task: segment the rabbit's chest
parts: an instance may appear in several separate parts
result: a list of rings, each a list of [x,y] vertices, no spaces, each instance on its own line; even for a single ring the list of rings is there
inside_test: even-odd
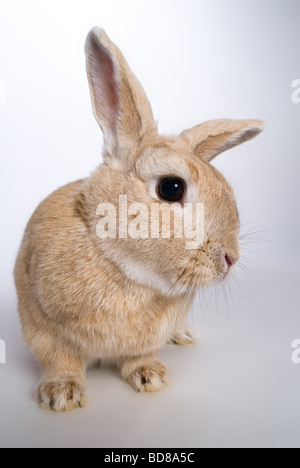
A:
[[[74,328],[74,335],[80,333],[82,346],[84,346],[93,357],[102,358],[119,358],[123,356],[134,356],[158,352],[166,343],[175,331],[179,319],[178,312],[178,305],[171,303],[163,304],[158,301],[130,304],[128,300],[123,303],[114,304],[112,300],[107,308],[103,307],[90,317],[85,316],[85,320]]]

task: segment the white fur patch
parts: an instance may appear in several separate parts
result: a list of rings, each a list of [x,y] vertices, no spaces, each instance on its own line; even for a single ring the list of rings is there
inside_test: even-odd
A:
[[[171,282],[169,282],[164,278],[151,271],[145,267],[130,259],[126,258],[112,258],[115,262],[127,277],[133,281],[141,285],[146,286],[150,288],[158,291],[164,295],[171,297],[175,297],[185,293],[186,291],[186,286],[180,285],[180,284],[173,288]]]

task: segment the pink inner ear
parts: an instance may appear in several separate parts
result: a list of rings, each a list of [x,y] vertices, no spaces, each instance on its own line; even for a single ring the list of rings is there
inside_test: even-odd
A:
[[[119,107],[119,97],[118,88],[116,80],[115,68],[113,60],[109,51],[102,46],[96,39],[91,43],[93,52],[92,55],[92,79],[95,91],[96,107],[97,113],[101,114],[105,121],[112,127],[115,125],[116,117]]]

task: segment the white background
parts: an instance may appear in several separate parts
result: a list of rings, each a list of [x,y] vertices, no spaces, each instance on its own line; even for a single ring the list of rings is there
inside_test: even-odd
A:
[[[0,0],[0,52],[1,264],[0,339],[5,339],[7,347],[7,364],[0,364],[0,447],[191,447],[300,446],[300,367],[291,362],[291,342],[300,337],[299,284],[299,230],[300,105],[292,102],[292,82],[300,76],[299,48],[300,38],[300,0],[113,0]],[[237,270],[225,298],[222,289],[205,291],[194,304],[191,319],[202,335],[199,345],[182,349],[169,347],[161,354],[170,371],[171,384],[164,392],[154,395],[136,395],[112,370],[94,369],[88,372],[90,404],[86,409],[65,415],[42,412],[35,404],[34,393],[40,370],[22,340],[18,319],[12,272],[14,262],[26,223],[38,203],[53,190],[68,182],[88,175],[101,161],[101,134],[92,115],[85,70],[83,47],[87,32],[94,25],[102,26],[121,49],[147,91],[162,133],[175,133],[211,118],[261,118],[267,122],[267,130],[255,140],[220,156],[215,164],[229,179],[236,191],[244,232],[253,231],[244,245],[243,267]]]

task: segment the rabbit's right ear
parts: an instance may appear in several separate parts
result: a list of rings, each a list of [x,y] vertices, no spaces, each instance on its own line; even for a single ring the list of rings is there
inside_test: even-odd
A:
[[[146,95],[140,83],[130,69],[125,59],[120,51],[110,40],[103,29],[95,28],[88,35],[85,48],[87,65],[87,72],[90,88],[94,114],[104,134],[104,156],[106,163],[111,164],[115,161],[122,162],[122,166],[130,169],[138,146],[146,135],[157,134],[157,130],[150,104]]]

